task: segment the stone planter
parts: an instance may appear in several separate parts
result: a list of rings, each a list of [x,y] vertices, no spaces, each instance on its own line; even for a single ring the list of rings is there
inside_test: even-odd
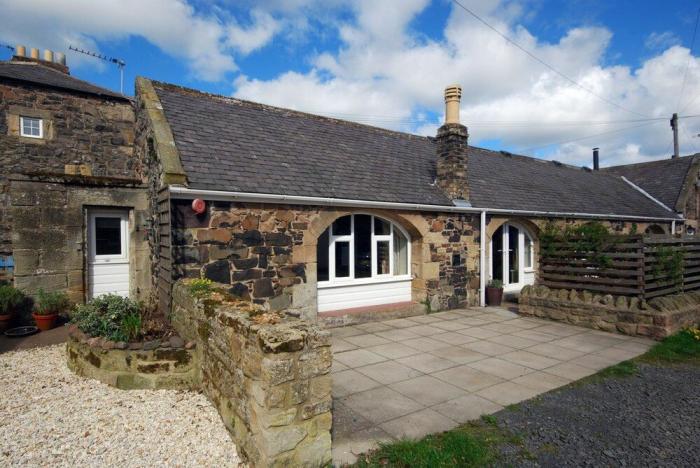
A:
[[[502,302],[503,288],[488,287],[487,285],[486,290],[486,298],[488,306],[500,306]]]
[[[120,389],[172,389],[185,390],[198,389],[200,382],[200,369],[199,356],[194,343],[185,343],[179,336],[168,339],[133,343],[115,342],[100,338],[90,337],[79,331],[75,326],[71,326],[67,347],[68,367],[76,374],[97,380]]]
[[[46,331],[50,330],[55,327],[56,319],[57,321],[58,316],[57,314],[41,315],[35,313],[31,315],[35,321],[38,328],[42,331]]]

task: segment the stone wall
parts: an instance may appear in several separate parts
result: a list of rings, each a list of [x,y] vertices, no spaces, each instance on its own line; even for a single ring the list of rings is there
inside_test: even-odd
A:
[[[331,377],[329,373],[332,361],[329,333],[306,321],[263,310],[250,302],[231,301],[222,293],[216,292],[203,299],[192,298],[187,281],[178,281],[173,288],[172,323],[183,338],[196,341],[201,356],[202,387],[217,408],[242,457],[253,466],[324,466],[331,462]]]
[[[206,213],[195,215],[191,208],[191,200],[172,200],[172,234],[174,270],[176,277],[198,277],[202,275],[215,281],[230,285],[228,292],[244,299],[249,299],[272,310],[288,310],[310,319],[316,318],[316,240],[334,220],[355,211],[312,206],[270,205],[208,201]],[[416,304],[428,301],[433,311],[478,303],[479,253],[478,215],[451,214],[371,210],[364,210],[360,212],[380,216],[404,227],[411,237],[411,270],[413,278],[413,300]]]
[[[525,286],[520,293],[519,302],[519,314],[541,317],[610,332],[617,332],[629,335],[660,339],[673,334],[686,327],[700,323],[700,291],[655,298],[648,301],[623,296],[601,295],[585,291],[558,289],[550,289],[544,286]]]
[[[136,181],[74,176],[13,176],[10,182],[11,194],[8,210],[12,217],[11,235],[15,265],[14,276],[15,286],[32,295],[41,288],[49,291],[66,289],[72,302],[83,302],[86,296],[87,280],[87,209],[96,207],[123,208],[130,210],[129,227],[130,286],[132,297],[141,300],[147,300],[150,293],[150,270],[147,232],[148,224],[148,202],[145,189]]]
[[[68,366],[72,371],[81,376],[95,379],[107,384],[124,390],[137,389],[170,389],[187,390],[198,389],[201,381],[199,357],[193,344],[187,347],[181,339],[166,340],[141,343],[114,343],[98,338],[90,338],[73,328],[66,346],[67,352]]]
[[[10,195],[7,177],[11,174],[24,174],[45,173],[64,174],[67,165],[72,166],[69,170],[85,175],[126,178],[140,178],[142,171],[139,160],[133,157],[134,125],[134,114],[131,103],[126,99],[106,98],[6,81],[0,83],[0,186],[0,254],[10,255],[12,250],[10,228],[12,221],[11,212],[4,207],[9,206]],[[39,117],[43,119],[45,137],[41,139],[21,137],[19,129],[19,116]]]

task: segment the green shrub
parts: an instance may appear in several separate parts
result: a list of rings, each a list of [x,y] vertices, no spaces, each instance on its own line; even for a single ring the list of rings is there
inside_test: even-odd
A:
[[[27,300],[26,296],[19,290],[7,284],[3,285],[0,285],[0,315],[12,315],[18,312],[23,307]]]
[[[213,282],[209,279],[205,278],[201,278],[192,280],[189,284],[189,291],[192,296],[199,298],[206,296],[213,290]]]
[[[142,307],[140,303],[115,294],[106,294],[95,298],[83,305],[76,306],[71,321],[77,325],[81,331],[91,336],[104,337],[113,341],[133,341],[140,336],[142,329]]]
[[[47,315],[60,314],[66,312],[70,309],[70,301],[66,293],[62,291],[46,292],[42,289],[39,289],[35,302],[35,313],[38,315]]]
[[[493,279],[489,281],[488,286],[488,287],[495,288],[499,288],[499,289],[503,287],[503,283],[502,280],[497,279]]]

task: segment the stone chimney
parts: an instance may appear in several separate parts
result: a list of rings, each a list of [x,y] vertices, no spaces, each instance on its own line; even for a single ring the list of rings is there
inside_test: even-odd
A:
[[[65,54],[48,50],[44,50],[43,59],[41,58],[39,49],[31,47],[29,55],[27,55],[25,46],[21,45],[17,45],[15,48],[15,53],[12,58],[12,62],[28,62],[40,64],[51,68],[66,74],[69,74],[69,69],[66,63]]]
[[[461,85],[451,85],[446,88],[444,93],[446,109],[445,123],[437,130],[437,184],[447,195],[451,200],[469,200],[469,191],[467,178],[468,162],[468,132],[466,127],[459,122],[459,107],[462,90]]]

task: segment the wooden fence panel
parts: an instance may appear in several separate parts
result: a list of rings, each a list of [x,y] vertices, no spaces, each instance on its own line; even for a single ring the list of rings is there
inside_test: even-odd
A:
[[[564,288],[586,290],[607,294],[634,296],[646,299],[680,292],[700,289],[700,238],[686,236],[682,237],[668,236],[643,236],[636,235],[615,237],[606,240],[602,249],[596,250],[582,242],[555,241],[540,249],[540,267],[539,284],[558,289]]]

